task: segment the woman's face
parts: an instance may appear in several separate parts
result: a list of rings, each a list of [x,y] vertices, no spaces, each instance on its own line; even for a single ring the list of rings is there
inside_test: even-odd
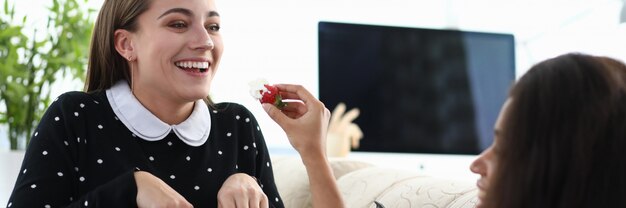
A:
[[[477,186],[479,190],[478,196],[479,200],[477,207],[483,207],[486,194],[488,193],[492,185],[493,179],[493,175],[497,167],[498,161],[498,140],[501,140],[502,130],[504,120],[507,115],[508,107],[510,105],[511,99],[508,99],[504,104],[499,115],[498,119],[496,121],[494,129],[494,141],[491,146],[480,154],[476,160],[472,163],[470,167],[471,171],[475,173],[480,175],[480,179],[477,182]]]
[[[133,62],[132,83],[133,92],[151,96],[163,96],[177,102],[189,102],[204,98],[208,96],[211,82],[216,71],[223,51],[223,44],[219,33],[220,19],[213,0],[153,0],[148,10],[138,17],[138,30],[131,35],[132,39],[133,55],[137,60]]]

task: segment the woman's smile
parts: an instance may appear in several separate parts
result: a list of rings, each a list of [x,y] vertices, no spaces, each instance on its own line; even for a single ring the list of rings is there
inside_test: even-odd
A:
[[[207,76],[210,72],[211,62],[207,60],[193,59],[186,59],[184,60],[177,61],[174,63],[176,67],[180,69],[193,76],[203,76],[201,77]]]

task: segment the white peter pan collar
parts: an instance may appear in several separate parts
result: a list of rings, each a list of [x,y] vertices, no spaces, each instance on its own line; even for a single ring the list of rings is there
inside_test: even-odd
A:
[[[109,89],[106,90],[107,98],[114,112],[121,122],[133,133],[140,138],[149,141],[157,141],[162,139],[168,135],[170,131],[174,131],[175,133],[182,141],[191,146],[199,146],[205,143],[209,136],[211,125],[211,119],[208,107],[203,100],[196,101],[194,108],[191,114],[186,120],[179,124],[175,125],[170,125],[162,121],[141,104],[132,93],[126,81],[122,79]]]

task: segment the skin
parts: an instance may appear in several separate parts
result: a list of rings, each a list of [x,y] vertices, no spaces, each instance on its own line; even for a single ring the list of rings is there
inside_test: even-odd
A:
[[[491,146],[481,153],[473,163],[471,164],[470,169],[473,172],[481,176],[477,182],[477,186],[479,190],[478,196],[479,200],[476,208],[484,207],[484,202],[486,194],[488,193],[491,185],[493,176],[498,164],[498,157],[497,153],[499,148],[498,145],[498,140],[501,140],[501,134],[505,119],[508,115],[508,109],[510,105],[511,99],[508,99],[503,106],[494,127],[495,132],[495,136],[494,141]]]
[[[278,84],[276,85],[284,99],[298,101],[296,102],[291,102],[281,110],[270,104],[263,104],[263,108],[268,114],[285,132],[292,146],[298,151],[305,166],[309,179],[310,188],[312,195],[312,203],[313,207],[333,207],[340,208],[345,206],[338,188],[325,152],[326,137],[330,118],[330,111],[308,91],[304,87],[297,85]]]
[[[157,117],[168,124],[177,124],[186,120],[191,113],[195,102],[208,96],[211,82],[217,69],[223,50],[223,45],[219,30],[220,19],[213,0],[160,0],[152,2],[149,9],[138,17],[138,31],[115,30],[115,48],[122,56],[127,58],[131,67],[132,83],[131,89],[136,98]],[[283,98],[300,101],[281,111],[270,105],[264,105],[264,109],[286,132],[290,142],[300,154],[309,174],[314,207],[344,207],[343,203],[325,153],[325,141],[330,114],[323,104],[301,86],[293,85],[277,85]],[[245,208],[268,207],[267,197],[252,177],[244,174],[234,174],[225,181],[218,193],[218,207],[241,207]],[[193,207],[187,200],[161,180],[147,172],[138,171],[134,174],[138,190],[137,197],[137,207]],[[202,61],[210,63],[207,71],[181,69],[177,64],[182,61]]]
[[[119,30],[115,31],[116,49],[125,57],[131,57],[130,61],[132,78],[132,84],[131,88],[136,98],[149,110],[163,121],[169,124],[177,124],[182,122],[191,114],[194,102],[208,96],[211,83],[220,61],[224,47],[219,30],[220,18],[213,0],[188,0],[184,1],[170,0],[153,1],[149,9],[138,17],[139,30],[133,33],[125,30]],[[176,66],[176,62],[185,60],[203,60],[211,63],[206,73],[193,74]]]
[[[207,0],[161,0],[153,1],[149,9],[138,17],[138,31],[132,32],[120,29],[115,32],[115,42],[116,50],[130,62],[132,78],[132,92],[139,101],[158,118],[168,124],[178,124],[186,120],[191,113],[195,102],[208,96],[211,82],[217,69],[223,50],[223,44],[219,31],[220,18],[213,0]],[[234,174],[227,179],[218,193],[218,202],[220,207],[268,207],[267,198],[253,178],[244,174]],[[190,203],[182,196],[157,177],[143,171],[138,171],[134,174],[138,190],[137,197],[137,207],[193,207]],[[193,71],[181,69],[175,64],[182,61],[208,62],[208,70],[202,72],[197,69]]]

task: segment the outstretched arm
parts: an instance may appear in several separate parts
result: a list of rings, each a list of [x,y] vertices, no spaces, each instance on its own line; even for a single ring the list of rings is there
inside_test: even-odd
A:
[[[325,152],[326,137],[330,116],[330,111],[308,91],[303,86],[295,85],[279,84],[281,85],[275,85],[280,91],[282,98],[287,100],[288,104],[281,110],[270,104],[263,104],[263,108],[274,121],[277,122],[286,133],[291,144],[299,153],[306,168],[310,184],[314,207],[345,207],[339,191]]]

